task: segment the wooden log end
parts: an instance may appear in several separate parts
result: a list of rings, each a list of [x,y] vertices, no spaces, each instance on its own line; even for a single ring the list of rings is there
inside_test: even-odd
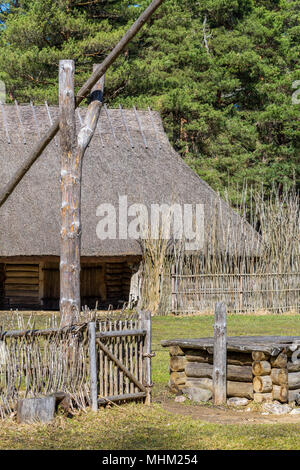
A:
[[[48,397],[36,398],[22,399],[17,401],[17,423],[29,423],[38,422],[47,423],[51,422],[54,418],[55,412],[56,398],[53,396],[46,396]]]

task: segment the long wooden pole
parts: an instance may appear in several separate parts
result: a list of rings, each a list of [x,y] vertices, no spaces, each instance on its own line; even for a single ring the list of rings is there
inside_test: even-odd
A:
[[[91,76],[79,91],[76,97],[75,107],[79,106],[83,99],[89,95],[93,87],[97,82],[105,73],[110,66],[112,65],[128,44],[136,35],[157,9],[163,2],[165,0],[153,0],[149,6],[141,15],[107,57],[95,70]],[[57,133],[59,129],[59,119],[57,119],[31,152],[22,165],[9,182],[0,193],[0,207],[3,205],[18,184],[29,170],[34,163],[39,157]]]
[[[215,307],[214,339],[213,364],[213,379],[214,401],[214,405],[221,405],[226,404],[227,391],[226,387],[227,375],[226,365],[227,361],[227,349],[226,306],[223,302],[218,302]]]
[[[61,328],[78,321],[81,307],[80,288],[80,266],[82,225],[81,220],[81,187],[83,159],[87,148],[94,134],[98,121],[103,100],[104,84],[104,75],[95,85],[90,96],[90,101],[83,124],[76,139],[75,118],[75,104],[74,93],[68,93],[65,89],[64,67],[70,62],[75,70],[73,61],[61,61],[60,68],[62,75],[60,82],[60,117],[62,160],[61,169],[61,187],[62,197],[61,220],[62,225],[61,234],[60,290]],[[65,94],[69,94],[72,101],[72,105],[66,104]]]
[[[61,230],[60,253],[60,298],[61,328],[78,320],[80,312],[80,239],[81,235],[80,216],[80,187],[81,171],[79,163],[76,157],[77,141],[75,118],[75,102],[74,85],[75,65],[73,60],[62,60],[59,64],[59,92],[60,126],[61,168]]]

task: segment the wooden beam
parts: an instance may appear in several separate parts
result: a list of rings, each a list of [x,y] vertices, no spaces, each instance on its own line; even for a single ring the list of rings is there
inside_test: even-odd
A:
[[[75,106],[78,107],[81,102],[89,95],[92,89],[98,81],[115,61],[133,38],[134,38],[143,26],[149,19],[160,5],[162,4],[163,0],[153,0],[149,6],[141,15],[107,57],[95,70],[91,76],[79,91],[76,97],[76,101]],[[59,119],[57,119],[50,128],[43,136],[30,153],[25,161],[12,178],[0,193],[0,207],[1,207],[34,163],[39,157],[57,133],[59,129]]]

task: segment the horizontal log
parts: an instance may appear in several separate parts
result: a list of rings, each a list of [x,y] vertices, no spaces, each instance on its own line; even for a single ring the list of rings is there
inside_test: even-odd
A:
[[[282,386],[277,385],[273,385],[272,396],[273,394],[273,400],[275,400],[285,403],[288,401],[288,385],[280,385]]]
[[[185,372],[180,372],[180,371],[178,372],[171,372],[170,377],[170,382],[171,382],[177,385],[181,385],[186,383],[186,376]]]
[[[288,388],[291,390],[300,389],[300,372],[289,372],[288,375]]]
[[[264,376],[255,376],[253,380],[253,389],[255,392],[264,393],[272,392],[273,387],[273,383],[271,377],[268,375]]]
[[[137,399],[141,399],[147,396],[145,392],[138,392],[136,393],[135,393],[119,395],[104,397],[98,399],[98,405],[103,405],[108,404],[111,402],[127,401]]]
[[[263,361],[254,361],[252,365],[252,369],[253,375],[257,376],[261,376],[270,375],[271,369],[271,363],[265,360],[261,360]]]
[[[252,353],[252,357],[253,361],[258,361],[269,360],[270,355],[266,353],[259,351],[253,351]]]
[[[8,292],[11,293],[16,292],[17,294],[21,291],[29,291],[33,292],[38,291],[39,287],[39,283],[37,282],[33,283],[35,284],[29,283],[30,284],[22,283],[18,284],[8,283],[5,282],[5,292],[8,293]]]
[[[287,353],[284,351],[277,356],[273,357],[270,358],[270,360],[271,366],[274,368],[286,368],[288,359],[287,357]]]
[[[30,279],[38,279],[39,273],[39,271],[12,271],[10,272],[6,272],[6,280],[10,279],[14,279],[19,281],[20,277],[22,280],[23,278]]]
[[[13,265],[7,264],[5,269],[7,273],[12,272],[18,271],[29,272],[38,272],[39,270],[39,266],[37,265]]]
[[[144,336],[147,334],[146,330],[137,329],[134,329],[130,330],[120,330],[104,332],[97,332],[96,334],[96,338],[115,337],[134,336]]]
[[[251,381],[251,383],[241,382],[227,381],[227,396],[230,397],[240,397],[244,398],[253,399],[253,385]]]
[[[183,350],[178,346],[171,346],[169,352],[171,357],[172,356],[184,356],[185,354]]]
[[[11,285],[29,284],[39,284],[39,279],[38,275],[36,276],[26,276],[14,277],[16,276],[11,277],[7,277],[5,280],[5,284],[9,285],[13,284]]]
[[[288,373],[287,369],[281,369],[273,368],[271,371],[270,377],[271,377],[273,384],[278,385],[283,385],[288,384]]]
[[[300,362],[298,363],[292,362],[288,362],[287,365],[288,372],[296,372],[300,371]]]
[[[213,364],[200,363],[194,362],[187,362],[186,364],[185,371],[187,376],[190,377],[208,378],[212,378],[213,370]],[[240,382],[252,382],[252,370],[251,366],[245,366],[227,365],[227,379]]]
[[[227,397],[239,397],[244,398],[253,399],[253,386],[252,382],[247,383],[245,382],[227,381]],[[191,378],[187,377],[186,382],[186,387],[197,387],[207,389],[213,392],[213,383],[212,379],[206,378]]]
[[[233,352],[227,351],[227,364],[244,366],[245,365],[251,366],[253,361],[252,360],[251,354],[243,353]],[[193,362],[208,363],[213,364],[213,354],[209,354],[207,351],[201,350],[185,350],[186,357],[188,361]]]
[[[186,357],[184,356],[171,356],[170,361],[170,367],[171,371],[184,371],[186,364]]]
[[[265,403],[265,402],[269,403],[273,401],[273,397],[272,393],[263,393],[255,392],[253,398],[256,403]]]

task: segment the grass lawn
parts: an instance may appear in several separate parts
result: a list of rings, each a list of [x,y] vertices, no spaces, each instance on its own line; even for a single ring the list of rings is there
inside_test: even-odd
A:
[[[174,397],[169,396],[165,390],[168,379],[169,352],[160,346],[160,340],[165,339],[209,336],[213,334],[213,316],[194,316],[192,317],[159,317],[153,319],[153,346],[156,356],[153,360],[154,402],[150,407],[139,404],[131,404],[102,409],[96,414],[90,412],[81,414],[70,419],[59,415],[51,425],[18,425],[12,420],[8,419],[1,423],[0,432],[0,449],[110,449],[131,450],[144,449],[149,450],[172,449],[300,449],[300,419],[295,418],[295,423],[253,424],[249,423],[233,424],[220,424],[216,422],[207,422],[193,415],[193,411],[203,406],[208,407],[213,405],[197,405],[185,403],[181,406],[186,413],[180,414],[171,412],[163,405],[167,401],[174,404]],[[300,316],[292,315],[241,315],[228,315],[228,335],[264,335],[268,334],[279,335],[300,335]]]

